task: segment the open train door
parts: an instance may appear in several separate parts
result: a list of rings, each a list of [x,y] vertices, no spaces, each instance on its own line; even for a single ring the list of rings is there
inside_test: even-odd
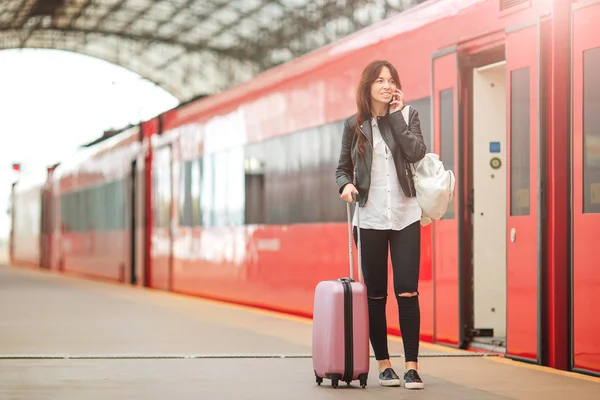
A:
[[[507,247],[506,254],[507,268],[506,272],[507,286],[507,342],[506,353],[507,357],[541,363],[541,269],[542,259],[541,206],[540,141],[540,24],[536,24],[506,30],[507,100],[507,190]]]
[[[452,170],[456,178],[454,198],[442,220],[433,222],[434,274],[434,342],[460,347],[463,341],[462,289],[461,256],[461,216],[463,211],[462,205],[462,177],[458,160],[463,159],[460,143],[460,118],[459,95],[460,81],[459,54],[453,46],[433,54],[432,59],[432,71],[433,91],[432,95],[434,140],[433,152],[439,154],[446,170]]]
[[[600,17],[600,2],[574,4],[572,19],[573,39],[572,52],[572,97],[572,228],[572,265],[571,294],[572,298],[571,319],[572,328],[571,335],[572,346],[571,363],[572,369],[600,375],[600,342],[598,338],[600,326],[596,311],[600,300],[598,264],[598,238],[600,234],[600,74],[600,28],[598,24]]]

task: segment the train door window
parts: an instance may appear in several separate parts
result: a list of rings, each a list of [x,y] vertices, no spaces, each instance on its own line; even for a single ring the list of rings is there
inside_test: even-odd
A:
[[[600,47],[597,47],[584,51],[583,56],[583,204],[583,213],[600,213],[600,76],[597,74],[600,69]]]
[[[441,152],[440,157],[446,170],[451,170],[456,172],[454,161],[454,104],[453,100],[454,96],[454,88],[450,88],[440,91],[440,123],[441,145]],[[449,205],[446,213],[442,219],[454,219],[455,215],[455,203],[454,198]]]
[[[429,97],[419,99],[408,102],[409,105],[415,109],[419,113],[419,117],[422,135],[426,146],[427,152],[432,152],[432,140],[433,134],[431,126],[431,98]]]
[[[511,99],[510,103],[511,111],[510,150],[511,156],[510,155],[511,208],[511,216],[525,216],[530,214],[530,110],[530,71],[529,67],[523,68],[511,71]]]

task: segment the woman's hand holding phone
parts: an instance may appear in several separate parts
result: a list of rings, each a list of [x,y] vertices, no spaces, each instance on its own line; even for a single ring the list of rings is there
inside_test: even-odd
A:
[[[392,100],[390,103],[390,111],[388,112],[392,113],[396,111],[402,110],[404,106],[403,97],[404,96],[402,92],[398,89],[397,88],[393,95]]]

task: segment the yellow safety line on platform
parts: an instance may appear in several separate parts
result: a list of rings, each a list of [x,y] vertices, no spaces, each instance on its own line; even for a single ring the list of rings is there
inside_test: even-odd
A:
[[[276,311],[257,308],[257,307],[248,306],[217,300],[171,292],[169,294],[190,298],[191,297],[200,301],[213,304],[217,304],[223,306],[263,315],[294,321],[310,324],[312,324],[312,319],[305,317],[298,316]],[[468,354],[473,352],[441,345],[435,344],[428,342],[420,342],[422,346],[426,346],[432,350],[436,350],[442,352],[464,354]],[[388,335],[388,339],[393,341],[400,342],[402,341],[401,337],[392,335]]]
[[[600,383],[600,378],[587,375],[575,372],[565,371],[549,367],[531,364],[502,357],[489,357],[486,359],[496,362],[518,367],[526,368],[539,371],[563,376],[597,383]]]
[[[156,295],[160,295],[184,298],[211,304],[218,305],[247,312],[308,324],[312,324],[312,318],[298,316],[272,310],[263,309],[256,307],[232,303],[226,301],[207,298],[196,295],[160,290],[138,286],[126,286],[126,288],[144,291]],[[104,279],[92,277],[72,275],[68,273],[60,273],[58,271],[19,267],[8,265],[15,270],[22,271],[50,278],[66,278],[72,281],[87,282],[93,282],[108,285],[114,287],[124,287],[122,283],[118,282],[108,281]],[[472,353],[473,352],[427,342],[420,342],[420,345],[441,352],[464,354]],[[393,335],[388,335],[390,341],[401,342],[401,337]]]

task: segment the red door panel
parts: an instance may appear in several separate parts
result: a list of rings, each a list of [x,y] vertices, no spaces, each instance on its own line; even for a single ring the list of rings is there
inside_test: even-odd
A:
[[[538,361],[539,311],[538,297],[539,289],[539,247],[540,239],[538,230],[539,216],[539,198],[538,149],[539,127],[538,120],[539,48],[538,44],[539,26],[535,25],[508,34],[506,47],[508,83],[507,88],[508,139],[507,176],[507,332],[507,355],[514,357]]]
[[[600,274],[598,270],[598,238],[600,234],[600,74],[600,28],[598,24],[600,17],[600,3],[576,10],[573,15],[573,60],[572,71],[573,75],[572,156],[572,201],[572,301],[572,366],[577,369],[600,372],[600,325],[596,309],[600,303]]]
[[[433,152],[439,154],[445,168],[454,172],[456,178],[454,199],[443,219],[433,223],[434,275],[434,340],[439,343],[457,346],[460,341],[459,328],[460,324],[459,285],[459,214],[457,197],[461,183],[458,171],[458,136],[459,118],[457,85],[458,67],[458,55],[455,51],[433,59],[433,86],[434,144]]]

